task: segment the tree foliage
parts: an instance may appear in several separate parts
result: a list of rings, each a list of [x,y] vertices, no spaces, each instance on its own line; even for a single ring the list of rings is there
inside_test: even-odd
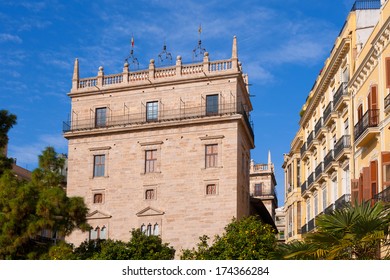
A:
[[[252,216],[239,220],[234,219],[225,227],[225,231],[222,236],[216,235],[212,244],[209,246],[209,237],[205,235],[201,237],[196,249],[184,250],[181,257],[183,259],[210,260],[258,260],[269,259],[276,246],[277,241],[274,230],[270,225],[262,223],[261,221],[254,216]]]
[[[295,242],[278,247],[279,254],[285,259],[337,259],[341,260],[356,259],[361,260],[376,259],[380,259],[379,249],[388,242],[389,219],[389,208],[380,202],[373,205],[369,202],[364,202],[361,204],[349,205],[330,214],[319,216],[316,220],[317,231],[306,235],[303,242]]]
[[[62,158],[59,158],[53,147],[48,147],[43,152],[39,161],[39,167],[33,171],[32,182],[21,181],[16,178],[10,170],[4,172],[0,179],[0,259],[24,259],[37,258],[49,249],[48,244],[37,242],[37,238],[42,230],[49,230],[59,233],[59,235],[68,235],[76,228],[83,230],[87,230],[89,226],[86,221],[86,215],[89,211],[81,197],[67,197],[65,191],[61,186],[63,179],[60,173],[60,168],[63,164]]]
[[[6,110],[0,110],[0,177],[6,169],[11,169],[13,161],[12,159],[6,157],[3,151],[8,143],[8,132],[16,123],[16,116],[12,114],[11,114]]]
[[[65,259],[88,260],[170,260],[174,258],[175,250],[166,243],[162,243],[161,237],[155,236],[148,236],[144,234],[138,229],[137,230],[133,229],[131,233],[131,239],[127,242],[116,240],[96,240],[86,241],[82,243],[78,247],[73,249],[71,245],[62,243],[57,246],[52,247],[48,255],[48,259]]]

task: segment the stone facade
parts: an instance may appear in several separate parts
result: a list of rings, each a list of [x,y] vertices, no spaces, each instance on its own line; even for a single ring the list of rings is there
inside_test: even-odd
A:
[[[69,95],[72,101],[72,118],[64,127],[64,136],[69,140],[67,192],[69,196],[82,196],[90,210],[88,220],[93,228],[89,233],[75,232],[66,240],[76,245],[89,238],[107,238],[128,241],[132,228],[140,228],[147,234],[156,234],[175,248],[177,253],[182,249],[192,248],[198,241],[199,236],[220,234],[233,217],[239,218],[249,215],[249,167],[250,151],[254,146],[254,138],[249,116],[252,107],[249,97],[247,76],[242,73],[241,65],[238,61],[236,39],[234,37],[231,59],[211,63],[207,52],[202,63],[183,65],[179,56],[174,67],[156,68],[152,59],[148,70],[130,72],[126,62],[122,73],[115,75],[105,75],[102,66],[95,78],[79,79],[78,59],[75,63],[72,89]]]

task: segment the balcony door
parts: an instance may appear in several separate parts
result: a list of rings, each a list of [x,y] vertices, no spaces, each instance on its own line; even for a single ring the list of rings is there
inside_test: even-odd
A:
[[[377,87],[376,85],[372,85],[370,89],[370,92],[368,96],[368,100],[369,118],[369,126],[376,125],[379,123],[379,114],[377,96]]]

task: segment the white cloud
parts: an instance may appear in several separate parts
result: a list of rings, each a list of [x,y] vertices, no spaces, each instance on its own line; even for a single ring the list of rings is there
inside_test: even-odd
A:
[[[38,157],[46,147],[51,146],[55,148],[58,153],[63,152],[67,150],[67,141],[61,134],[49,135],[51,134],[46,134],[40,136],[37,142],[34,142],[27,145],[21,146],[17,146],[11,143],[8,148],[8,157],[15,158],[17,159],[17,164],[23,168],[32,169],[36,168],[38,164]]]
[[[20,43],[18,44],[22,43],[22,39],[19,36],[5,33],[1,33],[0,36],[0,43],[5,42],[7,42]]]

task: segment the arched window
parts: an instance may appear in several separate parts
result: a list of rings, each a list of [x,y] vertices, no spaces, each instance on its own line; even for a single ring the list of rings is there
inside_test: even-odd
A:
[[[148,236],[152,235],[152,225],[149,223],[147,227],[146,234]]]
[[[107,230],[106,226],[103,226],[100,230],[100,239],[107,239]]]
[[[154,224],[153,235],[158,236],[159,234],[159,226],[156,222],[155,226]]]
[[[142,224],[141,228],[141,232],[145,234],[146,234],[146,228],[145,224]]]

